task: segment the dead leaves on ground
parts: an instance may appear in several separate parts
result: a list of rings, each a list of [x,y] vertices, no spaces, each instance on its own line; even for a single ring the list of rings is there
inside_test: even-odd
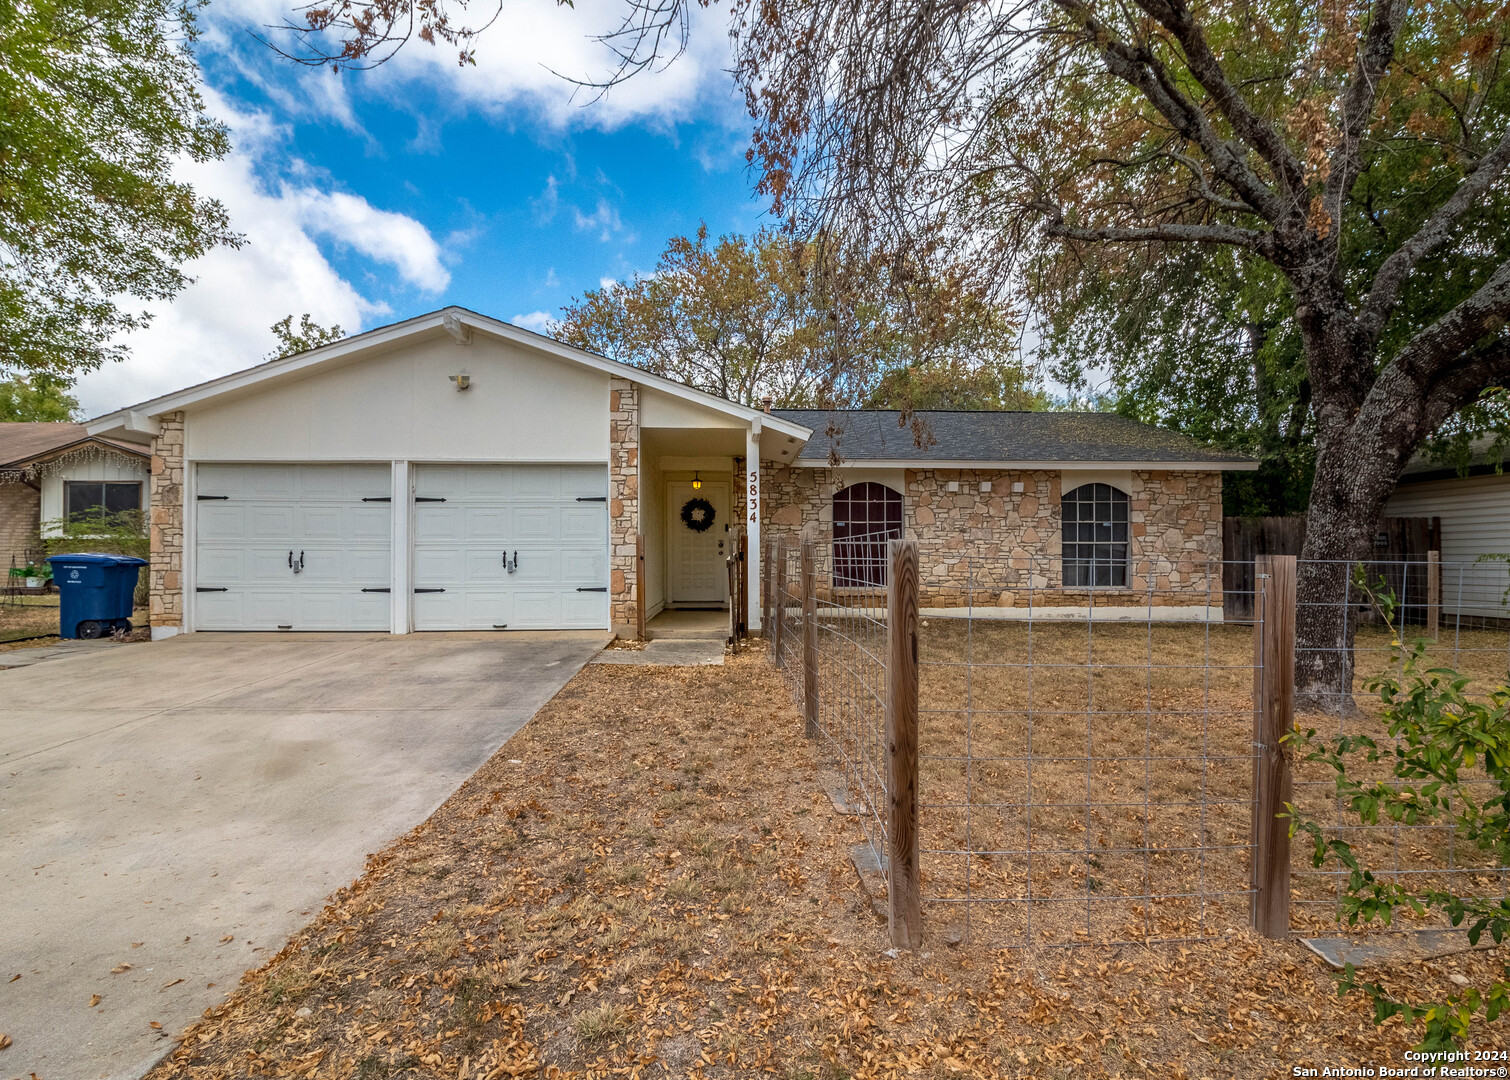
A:
[[[1396,1060],[1407,1043],[1397,1027],[1376,1029],[1358,1000],[1336,1001],[1332,982],[1293,945],[1262,942],[1238,932],[1202,946],[991,952],[971,937],[945,948],[946,919],[930,921],[922,955],[887,958],[885,929],[861,891],[847,852],[861,838],[856,820],[836,814],[820,783],[823,773],[779,680],[758,656],[746,656],[720,669],[587,668],[426,823],[370,860],[366,875],[337,893],[317,920],[192,1029],[153,1080],[258,1077],[356,1078],[443,1077],[447,1080],[777,1076],[818,1080],[930,1076],[1263,1076],[1316,1060]]]

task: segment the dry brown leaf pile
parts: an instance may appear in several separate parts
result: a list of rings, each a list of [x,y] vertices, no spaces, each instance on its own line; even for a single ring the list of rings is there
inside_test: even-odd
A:
[[[968,941],[951,948],[933,908],[921,954],[889,958],[887,936],[847,857],[860,835],[854,819],[836,815],[822,787],[823,770],[778,677],[760,656],[748,654],[721,668],[588,667],[426,823],[373,858],[364,877],[338,893],[317,920],[192,1029],[152,1080],[257,1076],[310,1078],[735,1077],[758,1073],[793,1078],[1069,1076],[1261,1077],[1306,1064],[1398,1063],[1410,1040],[1396,1026],[1376,1030],[1361,999],[1336,1000],[1332,981],[1299,946],[1234,934],[1205,945],[989,951]],[[1441,993],[1453,972],[1475,976],[1496,960],[1483,954],[1446,958],[1390,975]]]

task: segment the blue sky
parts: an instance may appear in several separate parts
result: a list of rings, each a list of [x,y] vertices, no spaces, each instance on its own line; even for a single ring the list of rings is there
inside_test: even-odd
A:
[[[285,315],[310,312],[317,321],[358,331],[454,303],[538,329],[575,294],[653,267],[668,238],[706,221],[713,232],[749,231],[765,221],[743,161],[749,125],[726,70],[729,54],[722,10],[697,11],[689,52],[663,72],[644,74],[594,104],[573,100],[571,86],[546,68],[590,76],[604,71],[605,56],[587,35],[611,27],[619,0],[580,0],[573,9],[545,0],[507,0],[500,19],[479,41],[477,67],[460,69],[451,50],[412,42],[392,63],[373,71],[340,74],[288,64],[253,39],[250,32],[286,13],[279,0],[211,0],[199,49],[210,112],[230,126],[235,148],[222,162],[183,165],[182,173],[203,193],[222,199],[247,243],[240,251],[218,250],[189,268],[198,280],[171,304],[154,306],[154,325],[131,339],[133,358],[82,378],[76,391],[90,416],[256,363],[274,344],[268,326]]]

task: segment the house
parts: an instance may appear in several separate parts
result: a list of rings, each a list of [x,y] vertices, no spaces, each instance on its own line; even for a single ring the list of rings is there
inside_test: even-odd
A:
[[[1510,473],[1505,472],[1495,456],[1485,446],[1473,452],[1465,476],[1456,468],[1418,456],[1407,465],[1385,510],[1386,517],[1439,518],[1440,556],[1443,567],[1440,592],[1444,613],[1475,619],[1510,619],[1510,606],[1506,605],[1507,567],[1504,561],[1478,562],[1483,556],[1510,555]]]
[[[41,556],[35,545],[44,525],[91,512],[146,511],[148,503],[148,453],[140,443],[91,435],[82,424],[57,422],[0,422],[0,571],[22,566]]]
[[[830,533],[853,546],[903,529],[923,544],[932,591],[957,597],[961,552],[997,561],[1005,593],[1040,572],[1043,586],[1078,596],[1090,588],[1129,589],[1130,575],[1153,573],[1162,584],[1204,601],[1220,551],[1221,472],[1253,463],[1120,418],[1067,414],[940,414],[928,416],[935,442],[925,449],[888,414],[821,415],[745,407],[454,306],[172,393],[89,422],[91,436],[131,442],[152,453],[151,616],[155,638],[189,630],[276,630],[635,629],[642,595],[648,617],[667,607],[727,606],[726,556],[742,531],[756,552],[762,536]],[[871,588],[862,553],[839,568],[829,587]],[[751,629],[759,630],[760,558],[748,560]],[[1053,570],[1066,526],[1075,535],[1069,571]]]

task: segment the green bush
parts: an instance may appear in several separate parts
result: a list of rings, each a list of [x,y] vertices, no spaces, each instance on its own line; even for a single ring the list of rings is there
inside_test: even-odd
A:
[[[1401,665],[1369,680],[1366,688],[1379,694],[1390,742],[1382,745],[1364,734],[1319,739],[1314,729],[1288,737],[1309,762],[1323,763],[1333,769],[1337,800],[1366,825],[1384,823],[1455,826],[1457,839],[1491,855],[1498,867],[1510,866],[1510,686],[1502,685],[1470,698],[1468,677],[1441,666],[1424,670],[1426,642],[1419,639],[1405,647],[1396,628],[1394,597],[1377,593],[1364,582],[1363,586],[1386,619]],[[1312,840],[1312,862],[1318,869],[1333,860],[1347,875],[1339,916],[1350,926],[1377,922],[1389,927],[1396,909],[1407,908],[1421,915],[1432,908],[1446,915],[1453,927],[1467,925],[1468,943],[1476,946],[1485,933],[1500,944],[1510,928],[1510,900],[1467,896],[1436,888],[1412,888],[1398,880],[1382,881],[1358,860],[1349,843],[1326,835],[1325,826],[1300,814],[1287,803],[1291,836],[1303,833]],[[1459,1046],[1478,1016],[1489,1022],[1510,1008],[1510,966],[1484,987],[1471,986],[1440,1001],[1400,1001],[1378,983],[1361,981],[1350,963],[1339,978],[1339,994],[1360,990],[1372,999],[1376,1024],[1397,1015],[1425,1029],[1420,1049],[1441,1050]],[[1386,762],[1388,778],[1360,780],[1355,776]]]
[[[47,556],[80,553],[117,554],[145,559],[149,558],[150,544],[145,513],[139,511],[124,511],[111,514],[103,512],[44,522],[39,543]],[[145,607],[148,601],[149,585],[147,573],[143,572],[138,575],[137,587],[133,599],[135,606]]]

